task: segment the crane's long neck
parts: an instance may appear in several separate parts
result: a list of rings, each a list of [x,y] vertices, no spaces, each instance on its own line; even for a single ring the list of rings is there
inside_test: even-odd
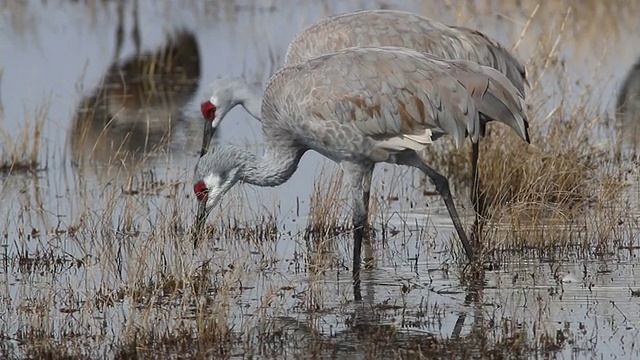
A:
[[[297,169],[300,159],[306,150],[292,145],[291,146],[274,143],[268,143],[263,156],[259,157],[251,153],[247,152],[243,156],[243,165],[241,176],[242,181],[249,184],[265,187],[271,187],[281,185],[291,178]]]
[[[261,90],[246,83],[243,84],[243,85],[236,88],[235,91],[235,95],[241,105],[255,118],[261,122],[261,113],[262,95]]]

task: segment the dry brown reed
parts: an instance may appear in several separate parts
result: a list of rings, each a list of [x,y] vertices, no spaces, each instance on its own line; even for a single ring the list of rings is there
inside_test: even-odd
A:
[[[47,117],[50,101],[46,101],[41,105],[35,108],[33,113],[26,111],[23,125],[17,133],[11,133],[6,129],[0,127],[0,172],[9,173],[16,173],[28,171],[36,171],[46,169],[46,163],[43,164],[39,162],[43,157],[40,152],[43,145],[43,127]],[[4,115],[0,106],[0,123],[5,123]]]
[[[606,41],[617,40],[624,40],[625,36],[624,29],[632,28],[638,24],[638,19],[635,15],[640,9],[640,4],[632,1],[616,0],[606,3],[596,0],[563,0],[555,1],[525,0],[516,2],[505,0],[474,1],[470,0],[452,0],[447,2],[447,7],[443,8],[441,4],[425,2],[423,6],[423,15],[436,18],[440,12],[444,18],[454,14],[455,24],[464,25],[478,18],[487,19],[494,17],[512,24],[514,32],[518,33],[529,23],[528,34],[524,34],[520,37],[537,36],[543,34],[556,32],[563,17],[569,12],[566,24],[565,35],[572,40],[572,44],[579,52],[584,51],[591,54],[595,51],[600,51]],[[534,19],[530,22],[526,21],[533,15]]]
[[[352,227],[350,221],[348,209],[349,205],[347,198],[350,194],[342,189],[346,188],[343,182],[343,171],[336,167],[332,170],[330,165],[324,162],[314,182],[313,191],[309,200],[309,213],[306,226],[302,235],[306,239],[307,249],[307,269],[311,274],[325,271],[340,265],[340,258],[337,251],[337,240],[341,235],[351,231]]]
[[[481,202],[487,240],[483,245],[489,249],[504,249],[528,247],[543,248],[576,243],[576,231],[580,229],[609,228],[626,218],[627,208],[620,206],[607,206],[621,203],[625,196],[623,178],[626,167],[614,150],[619,146],[607,115],[602,114],[598,100],[601,96],[597,84],[586,84],[578,95],[566,81],[566,65],[558,59],[559,50],[574,29],[570,27],[602,11],[618,11],[621,5],[606,9],[594,3],[592,8],[564,0],[562,8],[556,8],[557,3],[531,3],[531,11],[537,19],[553,13],[556,26],[540,35],[536,50],[536,57],[528,61],[527,69],[532,86],[528,93],[527,106],[532,144],[528,146],[501,125],[489,125],[487,137],[481,139],[479,169],[481,184]],[[471,179],[469,162],[470,146],[454,149],[451,142],[445,141],[438,145],[442,150],[430,153],[431,161],[450,175],[454,184],[469,184]],[[554,78],[558,90],[542,89],[541,84]],[[597,239],[597,244],[604,242],[614,243],[610,234]],[[459,196],[467,197],[468,188],[462,187]],[[586,244],[588,236],[582,236],[582,246]],[[616,14],[610,14],[609,21],[613,21]],[[572,102],[571,96],[579,100]]]
[[[306,236],[312,236],[318,238],[327,238],[335,236],[343,232],[350,227],[348,221],[345,217],[345,211],[348,204],[345,200],[345,192],[341,191],[344,187],[343,178],[343,171],[338,168],[333,171],[329,171],[326,162],[320,171],[320,173],[315,179],[309,207],[309,216],[305,232]]]

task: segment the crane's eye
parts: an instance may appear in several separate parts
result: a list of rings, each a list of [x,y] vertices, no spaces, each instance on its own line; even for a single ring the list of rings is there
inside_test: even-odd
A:
[[[208,101],[201,103],[201,112],[204,118],[209,121],[213,121],[215,117],[216,107],[216,106],[209,101]]]
[[[194,192],[196,196],[199,201],[204,201],[207,199],[209,190],[208,189],[205,184],[204,181],[200,181],[194,185]]]

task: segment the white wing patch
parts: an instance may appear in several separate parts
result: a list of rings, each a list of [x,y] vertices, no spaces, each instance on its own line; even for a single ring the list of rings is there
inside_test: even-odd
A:
[[[425,129],[424,133],[415,135],[402,135],[398,136],[382,141],[380,141],[379,146],[391,152],[398,152],[409,149],[419,151],[423,149],[428,145],[432,143],[432,131],[429,129]]]

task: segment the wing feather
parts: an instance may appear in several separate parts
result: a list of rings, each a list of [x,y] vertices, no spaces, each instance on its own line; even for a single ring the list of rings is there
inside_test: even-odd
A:
[[[295,98],[304,98],[297,101],[303,114],[310,114],[317,119],[337,122],[355,129],[359,134],[377,141],[379,146],[391,152],[406,150],[420,150],[432,142],[434,138],[448,133],[459,147],[468,133],[477,140],[479,128],[479,115],[472,99],[462,85],[438,64],[414,51],[398,48],[353,48],[315,58],[306,63],[296,65],[305,76],[298,76],[296,84],[287,85],[289,89],[297,89]],[[345,80],[337,83],[334,78]]]
[[[426,54],[431,54],[440,58],[452,60],[468,60],[494,68],[506,76],[524,97],[526,84],[528,86],[526,69],[514,56],[495,40],[478,31],[464,27],[448,26],[432,19],[416,15],[409,12],[392,10],[364,10],[335,16],[324,19],[303,29],[290,43],[285,58],[285,66],[318,56],[350,47],[371,46],[395,46],[407,48]]]
[[[523,109],[524,96],[503,74],[492,68],[467,61],[450,61],[449,74],[455,78],[463,85],[474,100],[479,112],[489,120],[500,122],[510,127],[525,141],[530,142],[528,130],[528,121]]]

